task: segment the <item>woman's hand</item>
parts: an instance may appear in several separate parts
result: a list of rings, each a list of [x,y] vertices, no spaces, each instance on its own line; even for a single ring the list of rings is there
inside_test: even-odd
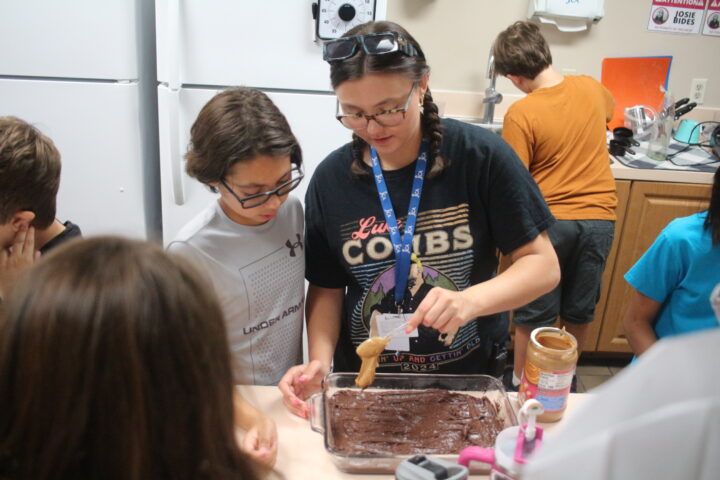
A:
[[[452,291],[439,287],[435,287],[428,292],[409,320],[406,331],[412,331],[421,324],[427,327],[433,328],[443,333],[454,333],[462,326],[474,317],[470,306],[465,296],[464,292]]]
[[[272,419],[261,413],[255,420],[252,425],[245,434],[241,442],[241,449],[255,461],[271,469],[274,465],[277,457],[277,431],[276,426]]]
[[[473,318],[490,315],[500,312],[512,310],[526,304],[556,287],[560,278],[560,270],[556,254],[546,232],[542,232],[534,239],[509,253],[513,264],[501,274],[459,292],[447,290],[437,287],[433,288],[422,301],[408,323],[407,332],[421,324],[437,329],[443,333],[452,333]]]
[[[278,383],[278,387],[283,395],[283,401],[288,409],[293,413],[303,418],[308,418],[309,406],[304,402],[311,395],[321,390],[321,381],[330,369],[317,360],[314,360],[309,363],[295,366],[290,368]]]

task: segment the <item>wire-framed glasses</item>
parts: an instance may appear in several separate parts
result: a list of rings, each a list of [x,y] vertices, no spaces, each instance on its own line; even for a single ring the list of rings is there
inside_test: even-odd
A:
[[[347,114],[341,113],[339,102],[337,104],[337,109],[336,118],[347,128],[353,130],[360,130],[366,128],[370,120],[373,120],[381,126],[386,127],[391,127],[399,125],[405,120],[406,113],[409,107],[412,96],[416,88],[418,83],[414,82],[403,107],[385,110],[379,112],[374,114],[365,114],[361,113]]]
[[[276,195],[280,197],[287,195],[290,191],[294,190],[300,183],[304,177],[304,174],[301,167],[297,165],[290,170],[291,179],[272,190],[251,195],[242,198],[237,195],[223,179],[221,183],[241,205],[244,209],[253,208],[261,205],[267,202],[272,195]]]

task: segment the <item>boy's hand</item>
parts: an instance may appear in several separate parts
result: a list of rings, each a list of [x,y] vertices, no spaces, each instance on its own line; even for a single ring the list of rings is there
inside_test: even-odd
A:
[[[253,423],[253,426],[248,429],[241,442],[242,450],[254,460],[264,466],[270,468],[274,466],[277,455],[277,430],[275,424],[272,419],[261,413]]]
[[[4,296],[10,287],[15,283],[22,273],[31,266],[39,256],[39,252],[35,252],[35,229],[32,227],[22,226],[15,236],[11,245],[0,250],[0,296]]]
[[[293,413],[303,418],[308,419],[309,407],[304,401],[312,394],[321,390],[321,383],[323,378],[327,373],[329,369],[318,360],[314,360],[309,363],[295,366],[289,369],[279,382],[278,386],[283,395],[283,400],[287,408]]]

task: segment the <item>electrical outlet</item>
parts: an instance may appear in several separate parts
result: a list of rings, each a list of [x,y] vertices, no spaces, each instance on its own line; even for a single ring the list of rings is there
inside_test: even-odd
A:
[[[704,97],[707,84],[707,79],[700,79],[696,78],[692,80],[691,86],[690,101],[695,102],[699,105],[704,102]]]

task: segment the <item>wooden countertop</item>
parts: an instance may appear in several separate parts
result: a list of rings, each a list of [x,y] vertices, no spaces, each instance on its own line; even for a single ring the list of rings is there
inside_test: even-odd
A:
[[[276,470],[289,480],[342,479],[368,480],[372,479],[377,480],[393,479],[394,475],[362,475],[345,473],[338,470],[333,463],[330,456],[325,449],[322,435],[311,430],[309,422],[290,413],[283,404],[280,392],[277,387],[263,386],[244,386],[237,386],[242,395],[256,407],[271,417],[277,423],[279,443]],[[571,394],[564,419],[559,422],[551,424],[540,424],[548,431],[552,431],[562,427],[563,421],[567,417],[567,413],[578,406],[590,394]],[[487,478],[487,476],[470,476],[475,479]],[[510,398],[515,398],[513,393]]]

